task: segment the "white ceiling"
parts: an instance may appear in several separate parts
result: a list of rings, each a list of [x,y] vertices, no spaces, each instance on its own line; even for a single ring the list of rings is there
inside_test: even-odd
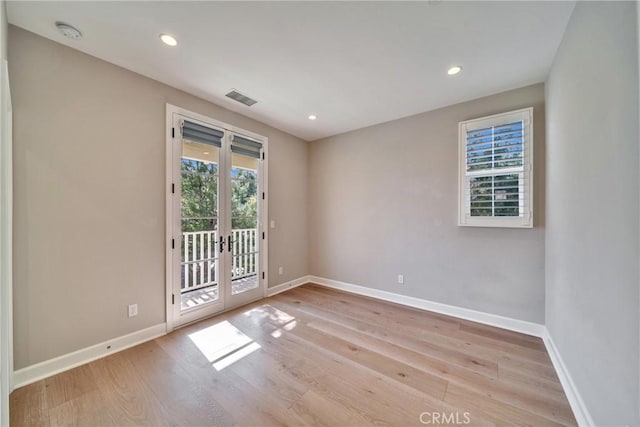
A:
[[[7,1],[9,22],[38,34],[185,91],[308,140],[313,140],[538,82],[544,82],[575,2],[474,1],[458,2],[444,0],[428,2],[158,2],[61,2]],[[69,23],[82,31],[83,39],[76,41],[63,37],[53,25],[57,21]],[[254,106],[246,107],[223,96],[232,88],[258,100]],[[157,37],[164,32],[174,34],[179,41],[178,47],[168,48]],[[464,70],[454,78],[446,75],[447,68],[460,64]],[[306,118],[312,113],[319,117],[315,122]]]

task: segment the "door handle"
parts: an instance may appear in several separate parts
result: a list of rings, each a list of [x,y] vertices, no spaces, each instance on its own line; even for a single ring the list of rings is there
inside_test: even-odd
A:
[[[224,249],[224,237],[222,236],[220,236],[219,247],[219,253],[222,253]]]
[[[229,235],[228,240],[228,252],[232,253],[232,245],[233,241],[231,235]]]

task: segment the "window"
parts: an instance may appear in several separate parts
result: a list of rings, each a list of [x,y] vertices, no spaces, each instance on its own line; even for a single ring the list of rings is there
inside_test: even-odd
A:
[[[458,225],[463,226],[510,227],[531,228],[533,223],[532,147],[533,143],[532,132],[533,108],[529,108],[498,115],[460,122],[459,127],[459,216]]]

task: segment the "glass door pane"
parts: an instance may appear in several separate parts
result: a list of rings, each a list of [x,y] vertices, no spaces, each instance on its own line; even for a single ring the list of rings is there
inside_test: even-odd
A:
[[[259,279],[260,239],[258,234],[259,222],[259,180],[260,162],[258,158],[233,152],[231,156],[232,160],[230,173],[231,185],[231,296],[243,294],[259,289]]]
[[[168,162],[171,166],[169,201],[171,207],[167,217],[168,232],[167,263],[168,290],[167,297],[167,314],[171,316],[170,327],[183,325],[261,298],[265,293],[266,283],[263,279],[263,244],[262,203],[263,143],[258,139],[245,138],[201,119],[190,118],[178,113],[173,113],[173,126],[167,135],[172,144]]]
[[[182,139],[181,171],[181,270],[180,309],[183,311],[220,300],[220,291],[219,218],[219,206],[220,149],[213,145]]]

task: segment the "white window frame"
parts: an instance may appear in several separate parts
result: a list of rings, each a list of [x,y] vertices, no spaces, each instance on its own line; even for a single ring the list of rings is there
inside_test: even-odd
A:
[[[458,144],[459,173],[458,192],[458,226],[522,228],[533,228],[533,107],[499,114],[460,122],[458,132],[459,139]],[[486,176],[515,173],[521,173],[523,177],[522,182],[524,193],[520,210],[520,216],[516,217],[488,216],[480,216],[474,217],[470,216],[469,191],[469,183],[467,170],[466,135],[468,130],[476,128],[482,128],[502,125],[519,120],[523,120],[524,138],[524,145],[523,150],[524,160],[522,170],[514,170],[514,168],[505,168],[487,169],[482,171],[474,172],[472,176]]]

